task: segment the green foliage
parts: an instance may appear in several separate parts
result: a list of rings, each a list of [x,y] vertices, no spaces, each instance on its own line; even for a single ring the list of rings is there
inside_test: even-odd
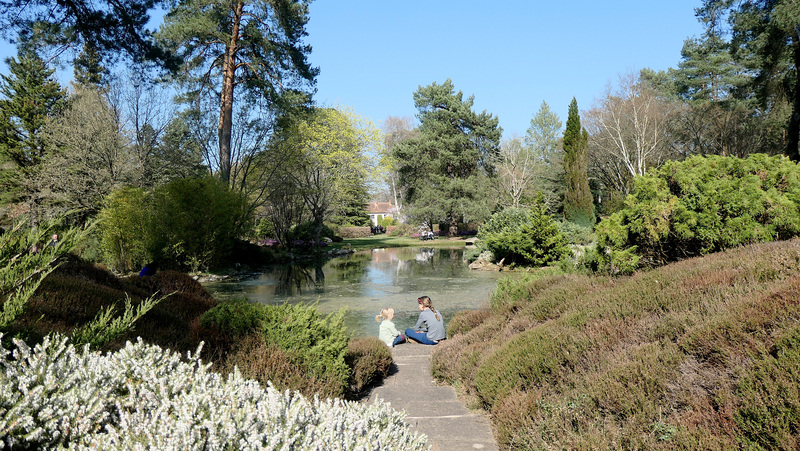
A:
[[[57,266],[60,259],[68,253],[88,229],[71,228],[61,231],[59,221],[51,221],[43,223],[36,229],[25,228],[24,221],[19,221],[11,229],[0,234],[0,305],[0,332],[5,331],[22,315],[29,301],[42,282]],[[45,245],[54,232],[59,232],[59,243],[54,246]]]
[[[512,263],[537,266],[543,266],[560,259],[570,252],[563,234],[559,230],[557,225],[547,213],[542,198],[532,209],[507,208],[493,215],[480,229],[481,246],[491,251],[497,261],[505,258],[505,263]]]
[[[646,176],[636,178],[633,192],[625,201],[625,208],[602,221],[596,230],[601,258],[630,260],[632,246],[646,265],[656,265],[688,257],[706,254],[748,243],[786,239],[800,234],[800,168],[785,157],[756,154],[745,159],[715,156],[690,158],[683,162],[669,162],[659,169]]]
[[[775,343],[775,351],[770,354],[762,354],[737,383],[736,391],[743,401],[735,416],[736,423],[741,432],[740,441],[749,449],[788,449],[794,447],[799,433],[800,415],[800,396],[797,389],[800,384],[800,327],[786,330],[784,335]]]
[[[267,218],[261,218],[258,222],[255,229],[255,233],[257,238],[265,239],[266,238],[275,238],[276,236],[274,224]]]
[[[9,157],[19,168],[28,169],[34,167],[40,163],[46,149],[41,134],[48,118],[58,114],[59,110],[66,105],[66,93],[52,75],[56,71],[47,67],[45,62],[34,51],[24,50],[16,58],[12,57],[8,60],[10,75],[1,75],[0,92],[4,97],[0,103],[0,152]]]
[[[385,216],[379,221],[379,225],[383,227],[387,227],[397,225],[397,220],[390,216]]]
[[[265,340],[268,344],[274,344],[299,356],[312,375],[332,381],[343,392],[347,385],[349,372],[345,359],[349,337],[343,321],[345,311],[341,309],[338,313],[325,316],[321,316],[315,306],[285,304],[280,306],[267,306],[267,317],[261,329]]]
[[[300,240],[308,242],[311,242],[315,240],[315,223],[306,221],[296,226],[291,231],[289,237],[290,240]],[[335,233],[328,225],[322,225],[321,237],[327,237],[332,239],[335,235]]]
[[[592,242],[596,239],[592,227],[585,227],[573,222],[567,221],[562,221],[557,223],[559,229],[564,236],[567,242],[571,244],[580,244],[584,245]]]
[[[757,244],[679,262],[622,278],[573,274],[542,278],[537,271],[500,281],[491,301],[491,311],[460,313],[447,327],[452,337],[432,353],[432,373],[458,387],[468,396],[477,398],[490,414],[501,449],[794,449],[799,436],[800,396],[797,389],[800,377],[800,237],[787,241]]]
[[[230,256],[239,237],[245,233],[249,225],[249,214],[244,196],[227,188],[222,182],[210,177],[194,179],[177,179],[148,193],[136,188],[126,188],[112,193],[100,215],[103,249],[109,264],[124,270],[134,269],[149,261],[157,261],[164,267],[188,268],[193,271],[220,263]]]
[[[364,337],[351,340],[348,345],[345,361],[351,370],[348,382],[348,397],[356,399],[362,395],[366,389],[388,376],[393,362],[391,351],[386,344],[376,337]]]
[[[116,306],[112,305],[100,312],[92,322],[78,328],[73,333],[71,339],[76,346],[87,344],[96,349],[105,345],[133,329],[133,324],[167,297],[158,297],[154,295],[140,302],[136,307],[132,306],[130,297],[126,295],[124,310],[120,316],[114,317]]]
[[[578,224],[584,227],[593,227],[595,222],[595,216],[592,195],[589,188],[588,181],[587,164],[588,134],[585,129],[581,129],[580,118],[578,111],[577,101],[573,98],[569,106],[568,117],[563,141],[564,157],[564,167],[566,182],[566,191],[564,199],[564,215],[567,220]]]
[[[108,196],[105,206],[99,214],[99,232],[104,259],[109,266],[124,271],[130,271],[141,267],[152,260],[154,256],[150,254],[149,242],[151,230],[149,206],[148,199],[145,191],[139,188],[123,188],[113,192]]]
[[[298,374],[280,380],[296,389],[323,386],[330,396],[342,396],[347,389],[350,370],[345,359],[347,353],[349,336],[343,322],[344,310],[327,316],[320,315],[316,307],[301,304],[265,305],[250,302],[244,299],[223,302],[203,315],[201,325],[231,338],[236,342],[244,343],[244,337],[251,335],[255,338],[249,345],[239,345],[229,360],[228,365],[246,365],[257,369],[263,365],[252,362],[249,353],[255,349],[276,365],[286,365],[299,366],[303,370]],[[253,373],[252,377],[261,376]],[[326,381],[321,386],[319,381]]]
[[[486,112],[479,113],[473,112],[474,96],[464,99],[461,92],[455,92],[452,81],[448,79],[444,83],[422,86],[413,94],[420,121],[419,133],[403,140],[392,148],[393,157],[398,163],[399,182],[406,200],[406,214],[419,223],[435,224],[444,219],[455,227],[465,216],[478,220],[488,217],[496,201],[491,197],[486,178],[494,176],[495,170],[493,164],[499,152],[501,130],[497,118]]]
[[[151,231],[150,251],[157,260],[164,260],[169,264],[177,264],[195,271],[219,263],[229,256],[236,240],[245,232],[249,221],[246,201],[242,195],[228,189],[223,183],[212,177],[196,179],[177,179],[162,187],[156,188],[152,194],[153,212]]]
[[[242,337],[252,332],[260,329],[262,324],[266,317],[265,309],[262,305],[251,302],[244,298],[222,301],[216,306],[205,313],[201,318],[201,325],[205,328],[214,328],[219,331],[232,336],[234,339]]]

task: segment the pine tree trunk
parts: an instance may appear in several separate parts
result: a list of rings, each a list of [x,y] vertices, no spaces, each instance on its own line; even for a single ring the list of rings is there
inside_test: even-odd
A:
[[[244,3],[240,1],[235,4],[231,35],[231,39],[225,57],[223,69],[223,82],[221,96],[220,114],[218,127],[219,147],[219,174],[222,181],[228,183],[230,179],[231,167],[231,148],[233,97],[235,84],[236,56],[238,50],[239,28],[241,21]]]

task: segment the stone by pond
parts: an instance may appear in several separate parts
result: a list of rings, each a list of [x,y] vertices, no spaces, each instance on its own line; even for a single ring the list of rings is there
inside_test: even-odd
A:
[[[346,322],[354,337],[377,335],[378,325],[374,318],[385,306],[395,309],[395,324],[399,330],[413,326],[419,313],[416,300],[420,295],[430,296],[436,308],[448,319],[461,310],[480,308],[488,304],[489,296],[500,278],[514,276],[512,273],[470,270],[463,258],[464,248],[446,248],[415,247],[366,250],[332,259],[320,264],[309,263],[272,266],[262,273],[240,280],[218,280],[203,284],[218,299],[235,297],[268,304],[297,303],[317,304],[319,311],[327,315],[347,307]]]

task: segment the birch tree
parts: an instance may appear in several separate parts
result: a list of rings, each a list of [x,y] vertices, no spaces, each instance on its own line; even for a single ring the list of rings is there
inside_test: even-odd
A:
[[[648,168],[658,166],[671,156],[670,144],[668,140],[669,121],[675,108],[671,102],[659,96],[657,92],[630,73],[620,78],[619,86],[615,89],[609,87],[606,93],[585,116],[586,128],[590,135],[589,148],[590,160],[593,168],[605,186],[628,195],[633,177],[645,174]]]

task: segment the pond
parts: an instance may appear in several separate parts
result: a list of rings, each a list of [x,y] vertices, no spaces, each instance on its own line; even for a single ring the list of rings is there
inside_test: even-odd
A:
[[[297,303],[316,304],[320,313],[327,314],[346,308],[345,322],[354,337],[377,335],[378,327],[375,317],[385,306],[395,309],[395,324],[399,331],[414,326],[419,312],[416,299],[424,294],[432,298],[434,307],[444,315],[446,321],[459,311],[485,307],[499,280],[510,273],[470,270],[463,258],[464,248],[451,249],[447,248],[407,247],[368,250],[333,259],[321,264],[291,265],[275,266],[256,276],[236,282],[213,282],[203,285],[218,299],[236,297],[267,304]]]

